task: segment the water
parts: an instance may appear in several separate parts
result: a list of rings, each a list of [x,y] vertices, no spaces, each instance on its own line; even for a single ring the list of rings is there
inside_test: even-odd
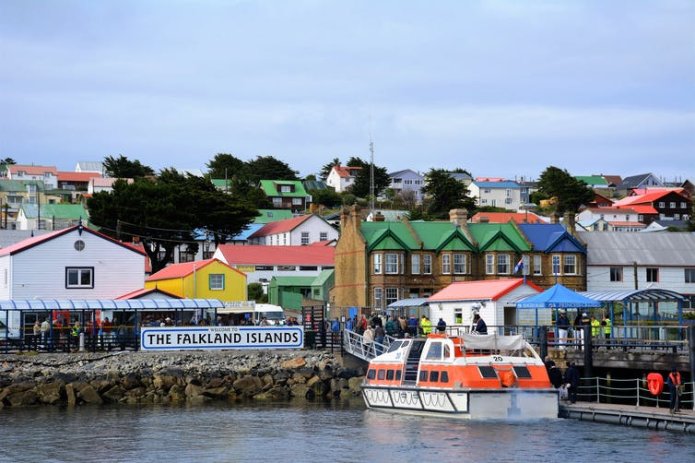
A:
[[[371,462],[507,462],[654,462],[695,461],[695,438],[691,435],[561,419],[529,423],[469,422],[447,419],[392,415],[366,410],[360,407],[310,405],[301,407],[283,404],[256,406],[224,405],[188,407],[82,407],[66,409],[48,407],[0,410],[0,461],[7,462],[173,462]]]

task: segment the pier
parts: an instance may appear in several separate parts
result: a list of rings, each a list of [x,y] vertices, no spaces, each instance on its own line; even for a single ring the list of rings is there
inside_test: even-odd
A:
[[[578,402],[574,404],[564,403],[560,405],[560,416],[564,418],[606,423],[626,426],[639,427],[655,430],[663,430],[683,432],[695,435],[695,410],[683,410],[673,415],[668,408],[660,408],[645,406],[641,407],[629,405]]]

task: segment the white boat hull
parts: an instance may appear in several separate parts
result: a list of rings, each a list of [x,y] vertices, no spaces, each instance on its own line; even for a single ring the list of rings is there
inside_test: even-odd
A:
[[[532,419],[558,418],[559,410],[559,395],[555,389],[537,389],[469,390],[456,391],[437,389],[363,386],[362,392],[367,408],[392,412],[414,414],[437,415],[465,419]]]

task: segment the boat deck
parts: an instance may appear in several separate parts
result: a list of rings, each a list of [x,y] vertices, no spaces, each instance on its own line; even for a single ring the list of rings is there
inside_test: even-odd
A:
[[[679,413],[671,414],[669,408],[637,407],[633,405],[625,405],[583,402],[572,404],[562,402],[560,406],[560,416],[565,418],[599,422],[629,426],[642,427],[657,430],[664,430],[677,431],[695,434],[695,411],[682,409]]]

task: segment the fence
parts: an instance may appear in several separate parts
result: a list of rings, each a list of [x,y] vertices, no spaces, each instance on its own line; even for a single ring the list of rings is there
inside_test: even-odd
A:
[[[577,395],[579,400],[589,402],[642,406],[647,406],[659,408],[664,407],[668,408],[670,403],[670,395],[666,387],[658,396],[652,395],[648,389],[646,379],[619,379],[596,377],[581,378]],[[695,409],[694,391],[695,382],[684,383],[679,402],[682,409]]]

